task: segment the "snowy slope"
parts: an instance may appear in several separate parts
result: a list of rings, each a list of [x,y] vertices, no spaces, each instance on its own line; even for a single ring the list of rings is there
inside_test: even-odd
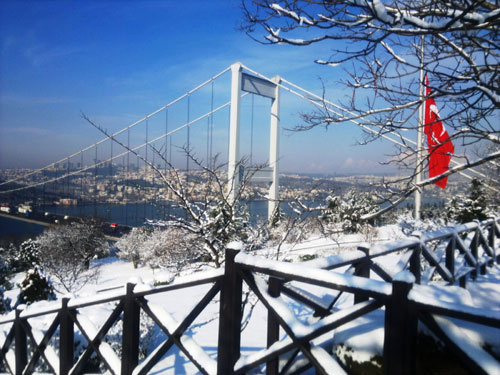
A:
[[[326,363],[325,351],[342,356],[346,347],[350,348],[349,355],[359,362],[368,361],[375,356],[382,356],[384,311],[376,310],[322,337],[318,342],[328,346],[323,349],[315,349],[319,358]],[[108,258],[100,261],[100,275],[95,284],[89,284],[82,288],[72,302],[91,300],[99,296],[122,293],[127,282],[138,284],[135,291],[151,289],[155,282],[172,282],[174,275],[145,267],[134,269],[132,264],[115,258]],[[433,286],[429,297],[446,302],[457,302],[476,307],[500,316],[500,267],[496,265],[484,276],[479,276],[475,282],[469,282],[467,291],[457,287]],[[197,360],[203,363],[210,373],[214,373],[217,350],[219,298],[218,294],[214,299],[187,330],[187,334],[180,341],[193,352]],[[146,297],[154,310],[169,329],[175,329],[209,289],[211,285],[204,285]],[[250,303],[243,314],[246,325],[241,341],[242,355],[239,364],[243,364],[266,346],[267,311],[259,301],[251,311],[251,316],[248,320]],[[315,238],[305,243],[289,247],[287,255],[294,258],[298,254],[310,254],[324,256],[348,257],[352,254],[345,250],[366,239],[353,235],[336,241],[323,238]],[[500,330],[453,320],[453,324],[475,344],[487,345],[500,354]],[[150,373],[172,374],[197,373],[196,368],[177,347],[173,347],[153,369]],[[307,325],[316,322],[311,310],[287,298],[283,298],[285,305],[276,304],[276,308],[289,314],[288,321],[301,327],[303,332],[308,331]],[[115,308],[115,302],[84,308],[79,312],[86,317],[81,321],[94,332],[100,327]],[[147,338],[147,351],[151,352],[167,339],[166,335],[149,321],[143,324],[143,336]],[[308,286],[302,282],[293,284],[327,306],[332,299],[332,294],[325,288]],[[117,337],[104,347],[111,362],[116,363],[115,355],[110,350],[119,350],[119,331]],[[39,317],[30,320],[30,324],[38,331],[43,331],[50,322],[50,317]],[[394,270],[399,258],[391,254],[379,262],[389,270]],[[335,307],[340,309],[352,306],[352,296],[343,295]],[[188,270],[174,282],[198,277],[203,271]],[[304,265],[304,272],[314,274],[313,265],[325,266],[321,258]],[[383,237],[401,238],[402,236],[392,228],[382,228]],[[39,302],[30,306],[28,310],[45,308],[51,302]],[[7,293],[12,299],[17,291],[13,290]],[[440,324],[451,327],[445,318]],[[272,253],[271,248],[261,253]],[[111,330],[116,334],[120,327]],[[282,333],[282,340],[286,340],[286,335]],[[17,276],[16,283],[23,277]],[[344,346],[335,349],[340,343]],[[336,366],[330,362],[331,369]],[[342,247],[339,243],[349,244]],[[250,302],[256,301],[250,297]]]

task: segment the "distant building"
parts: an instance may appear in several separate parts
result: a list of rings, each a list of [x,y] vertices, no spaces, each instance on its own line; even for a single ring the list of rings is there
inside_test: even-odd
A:
[[[67,198],[63,198],[59,199],[59,205],[63,205],[67,206],[72,205],[77,205],[78,203],[77,199]]]

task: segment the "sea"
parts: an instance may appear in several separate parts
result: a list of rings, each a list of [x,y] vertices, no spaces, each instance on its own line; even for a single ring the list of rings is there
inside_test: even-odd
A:
[[[41,210],[40,214],[43,219],[56,220],[63,221],[65,216],[74,217],[96,217],[108,223],[114,223],[131,227],[145,225],[149,219],[154,221],[166,219],[173,216],[181,216],[186,214],[181,208],[170,205],[161,206],[144,203],[132,203],[130,204],[106,204],[67,206],[58,205],[46,206]],[[46,226],[30,223],[13,218],[11,219],[4,216],[0,216],[0,247],[2,242],[8,241],[17,242],[30,238],[34,238],[43,232]],[[252,221],[257,221],[261,218],[267,218],[267,201],[249,201],[248,208]]]
[[[64,216],[76,217],[86,216],[97,217],[107,222],[131,227],[145,225],[148,220],[161,220],[173,216],[180,216],[185,215],[181,208],[170,205],[153,205],[145,203],[132,203],[130,204],[98,204],[70,206],[55,205],[43,207],[43,211],[48,213],[52,220],[64,218]],[[6,240],[13,240],[17,241],[35,237],[42,233],[46,227],[41,225],[30,223],[15,219],[0,216],[0,244]],[[250,221],[254,223],[267,217],[267,201],[263,200],[253,200],[246,203],[250,216]],[[423,204],[440,204],[443,200],[433,198],[423,200]],[[288,205],[283,205],[282,207],[285,214],[294,214]],[[325,202],[308,202],[313,206],[318,205]],[[413,201],[407,201],[410,206]]]
[[[43,232],[46,227],[41,225],[25,222],[20,220],[7,218],[0,215],[0,246],[4,243],[15,242],[22,241],[28,238],[32,238],[37,236]]]

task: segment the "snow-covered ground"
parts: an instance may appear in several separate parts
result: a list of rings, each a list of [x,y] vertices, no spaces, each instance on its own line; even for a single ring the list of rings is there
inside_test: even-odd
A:
[[[93,264],[100,267],[99,277],[94,283],[85,285],[71,300],[76,303],[122,292],[127,281],[137,284],[136,290],[152,289],[155,283],[170,283],[198,277],[214,270],[188,270],[174,279],[174,275],[145,267],[134,269],[131,263],[115,258],[106,258]],[[342,357],[345,353],[358,362],[370,361],[376,356],[382,356],[384,333],[384,311],[379,309],[315,340],[326,345],[326,350]],[[466,290],[453,286],[436,285],[433,290],[434,296],[441,301],[456,302],[480,308],[500,317],[500,266],[495,265],[488,269],[488,274],[477,278],[476,282],[468,282]],[[369,238],[361,235],[339,236],[335,240],[316,237],[298,244],[283,246],[281,259],[289,261],[300,261],[307,257],[322,257],[349,251],[364,241],[394,240],[404,236],[395,225],[379,228],[377,236]],[[214,370],[216,365],[218,328],[219,296],[218,294],[188,329],[186,337],[194,341],[187,340],[184,344],[192,349],[197,359],[204,362],[208,368]],[[164,319],[166,326],[176,326],[204,296],[210,288],[210,284],[152,295],[147,298],[153,310]],[[243,315],[244,327],[241,340],[242,364],[266,346],[267,311],[259,301],[251,311],[249,307],[257,298],[250,296]],[[500,357],[500,329],[452,320],[457,326],[449,324],[450,334],[463,338],[463,342],[477,344],[481,347],[487,346]],[[173,347],[151,371],[152,374],[197,374],[197,369],[177,347]],[[97,330],[109,316],[117,304],[112,302],[78,310],[88,330]],[[168,337],[142,313],[141,333],[144,348],[149,354]],[[287,307],[294,315],[297,325],[313,323],[317,321],[311,310],[284,296]],[[301,283],[294,284],[327,305],[332,301],[332,292],[326,288],[314,287]],[[121,323],[111,329],[108,338],[107,358],[111,361],[120,355],[109,352],[110,348],[119,349]],[[30,319],[30,323],[35,330],[46,330],[53,319],[52,315]],[[344,294],[335,306],[339,309],[347,308],[353,305],[352,295]],[[399,256],[391,255],[384,258],[383,265],[389,269],[394,268]],[[45,308],[61,302],[37,302],[28,307],[28,311]],[[270,257],[273,252],[272,248],[256,252],[255,256]],[[7,291],[6,296],[14,300],[18,290]],[[18,275],[12,282],[19,283],[23,275]],[[0,332],[0,346],[4,338]],[[76,338],[81,340],[81,336],[77,333]],[[282,332],[282,340],[287,339]],[[444,327],[448,321],[442,321]]]

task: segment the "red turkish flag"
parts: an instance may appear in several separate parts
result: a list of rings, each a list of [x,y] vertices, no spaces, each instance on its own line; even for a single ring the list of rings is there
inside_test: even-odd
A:
[[[425,102],[425,122],[424,131],[427,137],[427,141],[429,156],[429,177],[431,178],[439,175],[449,170],[449,164],[451,157],[454,152],[454,147],[445,128],[440,119],[434,98],[428,98]],[[447,186],[447,177],[444,177],[434,182],[434,183],[443,189]],[[426,74],[426,97],[429,97],[431,92],[428,79]]]

